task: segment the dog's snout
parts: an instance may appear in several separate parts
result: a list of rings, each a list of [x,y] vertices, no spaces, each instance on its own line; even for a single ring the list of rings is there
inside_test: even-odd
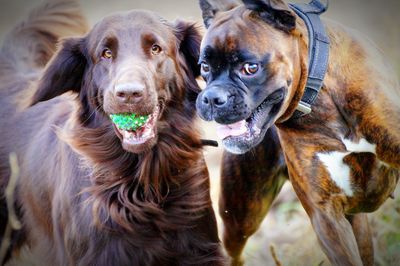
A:
[[[207,121],[211,121],[218,118],[221,113],[225,113],[225,110],[231,105],[233,98],[231,98],[230,94],[224,87],[216,86],[206,88],[203,92],[199,94],[196,103],[196,107],[201,118]]]
[[[210,91],[206,91],[202,96],[202,101],[204,105],[207,105],[212,106],[217,108],[220,107],[224,106],[227,102],[228,98],[227,93],[226,93],[221,90],[208,90]]]
[[[115,87],[115,95],[118,100],[119,101],[125,103],[134,103],[139,102],[143,98],[145,87],[143,84],[139,83],[123,83],[121,84],[117,84]]]

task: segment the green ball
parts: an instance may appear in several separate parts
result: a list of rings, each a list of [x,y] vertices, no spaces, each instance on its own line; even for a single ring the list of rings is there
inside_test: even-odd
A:
[[[145,124],[148,121],[149,117],[148,115],[139,116],[139,115],[132,113],[122,113],[118,114],[111,114],[110,117],[112,121],[119,129],[126,130],[134,131]]]

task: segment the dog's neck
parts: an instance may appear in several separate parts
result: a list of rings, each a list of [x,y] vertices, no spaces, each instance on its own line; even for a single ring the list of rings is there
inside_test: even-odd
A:
[[[156,215],[167,215],[158,207],[169,201],[168,197],[178,193],[187,193],[182,202],[170,203],[171,206],[180,205],[197,205],[195,206],[188,206],[187,210],[203,210],[209,203],[206,196],[197,194],[199,186],[207,185],[208,179],[207,171],[202,156],[202,145],[199,133],[194,130],[192,117],[187,117],[181,112],[174,110],[169,110],[164,119],[158,122],[158,143],[149,150],[140,154],[135,154],[125,151],[122,147],[119,139],[116,135],[110,121],[106,119],[95,119],[91,121],[102,121],[102,124],[83,126],[76,117],[62,132],[62,139],[85,160],[84,164],[90,171],[90,186],[84,190],[89,193],[93,204],[94,218],[98,224],[109,223],[105,220],[118,225],[129,231],[134,231],[137,226],[137,217],[133,217],[139,201],[142,208],[160,212]],[[181,213],[185,208],[178,208],[171,211],[178,216],[189,216]],[[142,217],[141,223],[148,223],[150,218]],[[108,217],[104,219],[99,217]],[[120,200],[121,196],[124,200]]]
[[[292,34],[297,38],[298,50],[298,54],[299,56],[298,61],[298,65],[294,68],[299,70],[298,74],[294,77],[292,85],[291,93],[288,97],[288,101],[282,115],[277,119],[276,123],[282,123],[288,120],[292,117],[295,112],[298,105],[304,93],[307,81],[308,75],[308,31],[304,22],[298,17],[297,20],[297,24],[296,28]]]

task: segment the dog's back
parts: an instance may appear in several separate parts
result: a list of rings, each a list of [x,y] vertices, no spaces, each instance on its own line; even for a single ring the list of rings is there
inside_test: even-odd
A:
[[[8,158],[7,146],[9,146],[9,139],[1,129],[9,125],[17,114],[28,106],[35,91],[34,81],[36,81],[48,61],[56,50],[58,40],[63,37],[75,35],[81,35],[87,31],[87,23],[80,11],[78,2],[74,0],[57,0],[45,2],[32,11],[27,18],[22,21],[15,27],[4,37],[4,41],[0,49],[0,136],[1,141],[0,146],[0,218],[0,243],[2,243],[4,233],[8,219],[6,203],[2,195],[8,182],[9,174],[7,170]]]
[[[27,106],[34,91],[30,88],[29,83],[37,78],[42,69],[56,50],[58,40],[64,37],[84,34],[87,31],[88,25],[79,8],[78,1],[74,0],[57,0],[53,1],[46,1],[35,9],[30,12],[29,16],[12,29],[5,37],[0,52],[0,113],[5,116],[5,112],[9,114],[19,109]],[[0,119],[0,126],[3,120],[5,119]]]

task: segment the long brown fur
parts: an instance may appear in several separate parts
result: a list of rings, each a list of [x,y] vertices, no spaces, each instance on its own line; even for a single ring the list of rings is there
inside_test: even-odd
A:
[[[5,130],[0,131],[2,142],[0,149],[0,187],[2,192],[10,174],[6,158],[10,152],[16,152],[20,163],[21,175],[17,190],[17,206],[20,211],[24,227],[12,246],[10,265],[29,263],[45,265],[222,265],[224,261],[220,248],[214,213],[211,206],[208,172],[203,157],[200,136],[194,125],[194,101],[199,90],[195,78],[199,73],[196,62],[199,49],[200,36],[194,24],[179,22],[174,25],[161,21],[170,30],[175,42],[171,44],[175,50],[173,65],[176,70],[172,77],[157,71],[165,84],[158,93],[163,104],[162,116],[157,124],[157,143],[149,149],[137,154],[125,151],[97,96],[98,89],[94,84],[99,77],[91,74],[91,68],[83,62],[90,57],[87,45],[76,38],[64,40],[42,73],[42,58],[36,70],[26,75],[22,72],[16,72],[19,78],[1,77],[9,86],[0,87],[2,115],[1,124]],[[153,13],[137,12],[123,14],[117,18],[123,20],[125,16],[135,16],[139,19],[159,21]],[[32,66],[14,58],[9,64],[23,64],[25,70]],[[76,10],[58,6],[66,17]],[[49,34],[42,34],[43,43],[47,43]],[[49,18],[44,14],[44,22],[57,18]],[[78,55],[78,46],[82,49],[84,55]],[[50,55],[53,50],[42,47]],[[13,38],[17,32],[12,32],[8,38]],[[73,1],[64,1],[76,7]],[[37,56],[33,49],[31,58]],[[27,33],[31,33],[31,28],[26,28]],[[4,68],[11,67],[4,63]]]

